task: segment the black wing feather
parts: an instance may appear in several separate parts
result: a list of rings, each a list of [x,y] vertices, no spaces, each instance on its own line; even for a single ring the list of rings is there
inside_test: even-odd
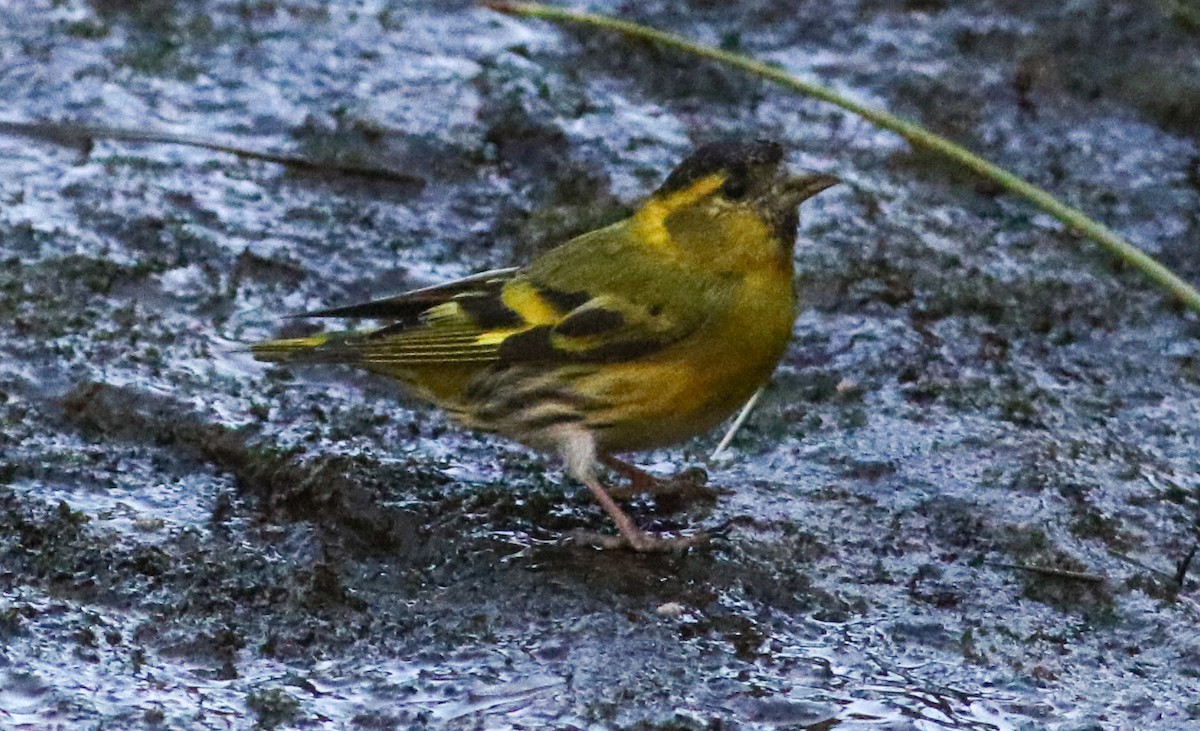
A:
[[[494,283],[497,288],[518,271],[517,266],[486,271],[447,283],[414,290],[390,297],[296,314],[291,317],[330,318],[365,318],[394,320],[398,324],[416,325],[421,314],[431,307],[443,303],[460,294],[479,290],[481,286]]]

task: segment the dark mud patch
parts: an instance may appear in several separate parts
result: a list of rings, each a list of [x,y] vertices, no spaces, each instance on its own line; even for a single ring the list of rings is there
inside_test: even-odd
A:
[[[63,399],[62,407],[66,421],[94,439],[132,441],[148,440],[156,446],[187,455],[235,478],[240,495],[253,499],[264,518],[300,519],[330,523],[324,527],[331,534],[362,542],[362,547],[402,555],[412,550],[419,520],[409,512],[379,509],[388,499],[381,486],[403,484],[409,490],[421,492],[413,483],[444,484],[444,478],[419,471],[364,469],[363,461],[345,457],[318,458],[304,463],[293,454],[251,445],[245,435],[216,424],[206,424],[195,414],[169,399],[95,383],[78,386]],[[214,521],[218,521],[226,506],[219,502],[214,509]]]

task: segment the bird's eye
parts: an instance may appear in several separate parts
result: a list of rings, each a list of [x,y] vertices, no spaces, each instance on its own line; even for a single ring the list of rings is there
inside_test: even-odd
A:
[[[725,198],[736,201],[745,197],[749,189],[748,181],[744,175],[733,174],[722,186],[721,191]]]

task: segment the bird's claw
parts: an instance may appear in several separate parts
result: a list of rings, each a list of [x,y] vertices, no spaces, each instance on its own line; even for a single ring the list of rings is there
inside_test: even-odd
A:
[[[614,499],[628,501],[642,494],[652,495],[657,502],[683,505],[694,502],[712,503],[716,501],[721,491],[716,488],[707,486],[707,474],[701,467],[691,467],[669,477],[659,478],[646,473],[631,480],[628,485],[609,488],[609,493]]]
[[[700,532],[684,536],[662,536],[640,531],[630,536],[605,534],[592,531],[580,530],[570,533],[569,540],[573,543],[598,548],[602,550],[631,550],[639,553],[680,554],[692,549],[709,545],[711,534],[707,532]]]

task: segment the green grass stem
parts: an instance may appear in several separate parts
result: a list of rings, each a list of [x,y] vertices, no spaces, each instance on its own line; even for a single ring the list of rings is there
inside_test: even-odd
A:
[[[856,114],[876,125],[900,135],[915,147],[929,150],[952,160],[1009,191],[1024,197],[1055,218],[1098,244],[1177,298],[1193,311],[1200,313],[1200,292],[1156,260],[1107,227],[1059,200],[1047,191],[976,155],[969,150],[914,123],[885,111],[846,97],[824,86],[798,78],[779,68],[743,55],[696,43],[680,36],[636,23],[596,14],[572,11],[536,3],[512,2],[486,2],[485,6],[503,13],[601,29],[677,50],[735,68],[775,83],[793,91],[830,103]]]

